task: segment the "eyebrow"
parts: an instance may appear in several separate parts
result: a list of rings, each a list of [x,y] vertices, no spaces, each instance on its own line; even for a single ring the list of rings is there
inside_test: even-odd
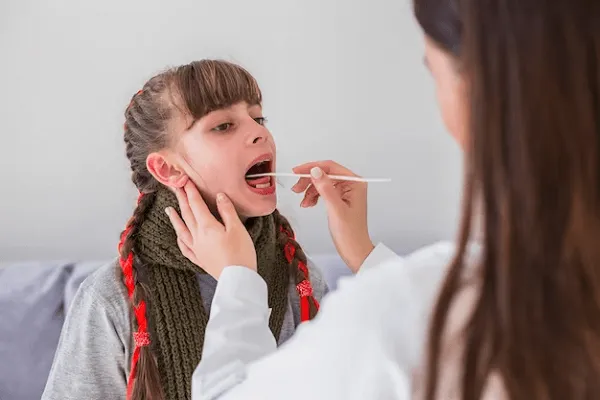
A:
[[[257,102],[258,103],[248,103],[247,111],[255,107],[257,107],[261,109],[262,111],[262,104]],[[186,129],[187,130],[189,130],[193,128],[200,120],[201,119],[194,119],[191,123]],[[225,107],[225,108],[218,109],[216,110],[212,110],[215,111],[222,110],[227,108],[229,107]]]

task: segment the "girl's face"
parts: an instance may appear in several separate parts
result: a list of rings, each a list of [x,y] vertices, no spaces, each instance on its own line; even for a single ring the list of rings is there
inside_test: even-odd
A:
[[[174,143],[162,156],[170,171],[172,177],[166,185],[174,187],[182,187],[188,177],[195,183],[208,205],[213,209],[217,193],[225,193],[232,201],[241,217],[253,217],[271,214],[275,210],[277,201],[275,181],[273,177],[246,179],[246,174],[253,173],[275,172],[276,162],[276,147],[272,136],[264,124],[265,122],[260,105],[250,105],[242,101],[227,108],[213,111],[194,122],[191,117],[176,118],[171,125],[175,135]]]
[[[467,125],[468,121],[467,110],[467,92],[464,79],[456,64],[457,62],[450,54],[442,49],[430,38],[426,37],[425,44],[425,63],[431,74],[435,82],[436,92],[438,103],[442,116],[443,121],[447,129],[460,146],[464,148],[465,141],[467,137]]]

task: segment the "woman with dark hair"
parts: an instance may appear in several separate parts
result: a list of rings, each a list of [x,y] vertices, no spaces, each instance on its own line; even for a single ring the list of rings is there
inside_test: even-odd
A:
[[[600,215],[600,2],[587,0],[414,0],[415,14],[426,36],[425,58],[436,84],[440,108],[446,127],[465,151],[465,183],[461,226],[457,245],[434,245],[402,259],[381,245],[373,246],[367,230],[366,185],[346,182],[334,185],[328,174],[351,174],[347,169],[333,162],[313,162],[296,168],[296,172],[311,172],[313,178],[300,180],[294,190],[305,193],[304,206],[313,206],[321,196],[326,204],[332,237],[342,258],[360,274],[343,282],[339,290],[325,299],[315,320],[301,327],[293,338],[278,350],[268,328],[267,287],[252,268],[254,255],[250,241],[238,221],[221,206],[226,224],[217,226],[209,213],[198,213],[179,234],[189,234],[188,248],[209,273],[220,277],[205,335],[204,355],[192,379],[194,399],[383,399],[468,400],[487,399],[562,400],[597,399],[600,395]],[[239,248],[234,259],[226,255]]]

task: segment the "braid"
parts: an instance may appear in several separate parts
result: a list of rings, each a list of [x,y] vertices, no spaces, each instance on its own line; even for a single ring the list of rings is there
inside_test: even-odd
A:
[[[137,325],[137,330],[133,331],[134,350],[132,355],[130,373],[127,383],[127,400],[160,400],[164,398],[156,359],[152,353],[150,347],[151,341],[146,310],[146,291],[143,284],[139,279],[141,264],[134,254],[135,238],[144,220],[146,213],[155,201],[158,182],[154,179],[145,166],[145,154],[139,150],[148,146],[142,146],[146,140],[142,132],[147,130],[139,116],[143,114],[141,111],[142,103],[150,101],[142,97],[152,95],[150,87],[136,92],[125,111],[124,138],[126,149],[126,155],[129,160],[132,172],[131,179],[140,192],[136,208],[121,236],[118,248],[119,254],[119,264],[121,269],[123,281],[133,310],[132,323],[132,331]]]
[[[278,229],[278,240],[283,248],[286,258],[290,265],[291,273],[295,280],[296,289],[300,298],[300,310],[301,322],[313,319],[317,314],[319,307],[318,301],[314,298],[313,293],[312,286],[309,279],[309,273],[307,263],[307,258],[301,247],[295,239],[295,234],[288,220],[276,209],[274,215]]]
[[[135,237],[147,211],[154,201],[155,195],[151,194],[140,194],[137,206],[133,214],[121,236],[119,247],[120,256],[119,261],[129,299],[133,307],[135,323],[131,325],[137,325],[137,330],[133,333],[134,343],[134,351],[132,356],[130,373],[127,388],[127,399],[162,399],[160,381],[157,364],[149,349],[150,341],[146,311],[145,291],[137,278],[137,271],[133,248]]]

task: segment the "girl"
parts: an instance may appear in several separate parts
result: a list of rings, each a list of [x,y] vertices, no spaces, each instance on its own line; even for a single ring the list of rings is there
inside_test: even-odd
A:
[[[137,207],[121,236],[118,262],[99,269],[83,283],[68,314],[44,394],[43,399],[160,399],[179,400],[190,399],[192,373],[202,356],[204,333],[217,281],[183,255],[165,210],[179,210],[175,192],[198,190],[213,210],[217,193],[227,193],[252,240],[257,268],[268,287],[269,327],[278,344],[285,342],[301,322],[313,318],[318,310],[318,301],[328,291],[321,274],[311,266],[295,238],[290,224],[276,209],[275,180],[270,178],[248,179],[247,174],[275,170],[276,162],[275,145],[262,113],[262,94],[254,78],[243,68],[224,61],[203,60],[169,70],[150,79],[132,99],[125,113],[124,138],[134,184],[140,192]]]

